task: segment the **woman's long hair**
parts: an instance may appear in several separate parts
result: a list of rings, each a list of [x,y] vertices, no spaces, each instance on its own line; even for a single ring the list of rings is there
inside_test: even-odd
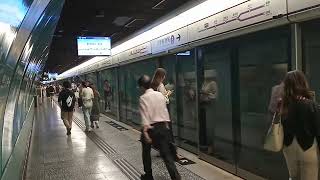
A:
[[[154,74],[151,84],[151,88],[153,88],[156,92],[160,84],[164,78],[166,74],[166,70],[162,68],[157,68],[157,69]]]
[[[283,82],[284,84],[284,91],[282,99],[282,106],[281,111],[282,115],[287,116],[289,104],[295,101],[298,97],[302,97],[307,99],[311,99],[311,96],[309,92],[309,86],[305,76],[301,71],[295,70],[296,71],[291,71],[287,73],[285,77]]]

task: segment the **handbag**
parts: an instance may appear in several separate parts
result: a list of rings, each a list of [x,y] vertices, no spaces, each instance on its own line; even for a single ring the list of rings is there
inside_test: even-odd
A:
[[[270,151],[275,152],[279,152],[283,147],[284,136],[283,127],[281,121],[281,115],[280,115],[276,112],[273,117],[271,126],[270,127],[266,136],[264,143],[264,149]]]

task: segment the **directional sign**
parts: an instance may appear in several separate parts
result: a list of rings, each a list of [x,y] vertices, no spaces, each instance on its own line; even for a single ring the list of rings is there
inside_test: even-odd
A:
[[[160,53],[169,49],[172,49],[181,45],[187,43],[187,38],[188,40],[187,33],[187,27],[185,27],[180,29],[166,35],[160,37],[156,39],[152,40],[151,44],[152,48],[152,54]]]
[[[261,22],[272,19],[276,17],[280,17],[286,14],[286,0],[252,0],[238,5],[202,20],[195,23],[189,26],[189,40],[193,41],[208,37],[240,28],[243,27]]]
[[[104,59],[100,62],[99,63],[99,67],[98,65],[99,68],[104,67],[106,67],[112,65],[113,59],[114,58],[111,57]]]
[[[151,54],[151,46],[150,42],[146,42],[148,43],[145,43],[134,48],[130,49],[126,51],[120,56],[120,60],[121,62],[136,58],[141,57],[146,55]]]

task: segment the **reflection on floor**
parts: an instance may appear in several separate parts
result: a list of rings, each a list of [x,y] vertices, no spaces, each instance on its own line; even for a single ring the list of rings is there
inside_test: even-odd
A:
[[[102,180],[106,179],[111,180],[123,180],[128,179],[112,161],[107,157],[106,157],[104,152],[94,144],[76,124],[73,125],[72,134],[70,137],[66,136],[66,130],[60,117],[60,109],[54,104],[53,105],[46,101],[37,108],[33,130],[27,170],[26,175],[26,180],[65,180]]]

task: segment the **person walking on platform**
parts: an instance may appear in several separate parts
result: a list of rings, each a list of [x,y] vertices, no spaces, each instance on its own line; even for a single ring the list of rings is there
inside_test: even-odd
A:
[[[71,134],[73,115],[74,109],[76,100],[74,92],[71,91],[71,86],[70,82],[66,81],[64,82],[63,83],[63,89],[59,94],[58,101],[61,108],[61,117],[67,130],[67,135],[69,135]]]
[[[91,85],[92,91],[93,89],[94,96],[92,109],[91,114],[90,121],[91,119],[91,128],[94,128],[96,125],[96,128],[99,128],[100,109],[100,95],[98,91],[94,85]]]
[[[82,109],[84,116],[85,125],[86,127],[85,131],[88,132],[90,129],[89,124],[91,112],[93,104],[94,94],[92,89],[88,86],[90,84],[87,82],[82,82],[83,88],[81,92],[81,97],[83,102]]]
[[[320,136],[319,111],[316,103],[312,99],[306,79],[302,72],[296,70],[294,71],[288,72],[284,80],[284,89],[282,99],[279,104],[284,134],[284,146],[283,151],[286,161],[290,177],[293,180],[318,180],[319,160],[319,150],[318,141]]]
[[[142,147],[142,156],[145,174],[144,173],[141,177],[142,180],[153,180],[152,172],[151,159],[151,144],[160,150],[160,154],[166,166],[172,180],[179,180],[181,179],[180,175],[177,170],[174,161],[174,157],[170,149],[171,137],[170,133],[169,124],[170,120],[168,111],[166,105],[166,99],[160,92],[154,91],[151,87],[151,80],[149,76],[145,75],[139,78],[138,83],[139,87],[144,94],[140,96],[140,100],[139,102],[140,106],[139,108],[141,116],[142,122],[141,121],[142,127],[141,139]]]

